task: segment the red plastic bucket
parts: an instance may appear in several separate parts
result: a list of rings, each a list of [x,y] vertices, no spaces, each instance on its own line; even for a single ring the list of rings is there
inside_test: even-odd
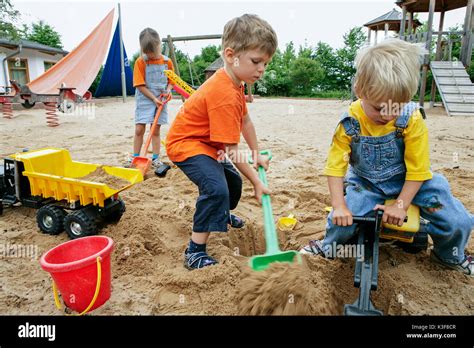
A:
[[[101,273],[100,289],[93,305],[89,310],[89,312],[101,306],[110,298],[111,292],[111,266],[110,257],[114,243],[112,239],[106,236],[90,236],[69,241],[61,244],[50,250],[43,255],[40,260],[40,264],[43,269],[50,273],[66,305],[77,312],[82,313],[91,303],[98,288],[97,283],[99,273],[98,270],[97,259],[99,256]]]

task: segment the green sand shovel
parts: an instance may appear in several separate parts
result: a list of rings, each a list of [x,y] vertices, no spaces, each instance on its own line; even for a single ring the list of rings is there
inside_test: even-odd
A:
[[[262,201],[264,221],[264,228],[266,247],[266,251],[264,255],[253,256],[249,261],[250,267],[256,271],[266,270],[272,262],[280,262],[295,263],[295,258],[298,263],[302,262],[300,254],[296,251],[281,251],[279,247],[278,236],[275,227],[270,196],[267,194],[262,194]],[[259,165],[258,170],[259,178],[267,188],[268,184],[265,171],[263,167]],[[260,152],[261,155],[267,155],[271,160],[272,156],[270,150],[265,150]]]

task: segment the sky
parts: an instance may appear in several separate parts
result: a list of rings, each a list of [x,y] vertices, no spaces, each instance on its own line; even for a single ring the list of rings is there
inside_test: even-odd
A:
[[[261,1],[242,0],[238,1],[201,1],[195,0],[149,1],[122,0],[121,8],[124,46],[129,57],[139,50],[138,36],[141,30],[148,26],[157,30],[162,38],[168,35],[179,36],[222,34],[225,23],[232,18],[247,13],[255,13],[270,23],[278,35],[279,46],[282,50],[288,42],[293,41],[296,47],[303,45],[315,46],[317,42],[323,41],[335,48],[343,47],[343,34],[356,26],[360,26],[396,8],[400,10],[392,0],[377,0],[365,1],[353,0]],[[12,0],[13,5],[21,14],[21,23],[31,23],[42,19],[52,26],[60,33],[65,50],[70,51],[80,43],[108,13],[111,9],[115,8],[115,18],[118,18],[117,2],[106,0],[66,1],[52,0],[40,1]],[[191,57],[199,53],[201,48],[211,44],[220,44],[219,40],[177,42],[176,46]],[[464,23],[465,8],[448,12],[445,17],[445,28]],[[434,28],[438,27],[439,15],[435,15]],[[422,20],[427,20],[427,14],[419,14]],[[380,31],[379,39],[384,35]]]

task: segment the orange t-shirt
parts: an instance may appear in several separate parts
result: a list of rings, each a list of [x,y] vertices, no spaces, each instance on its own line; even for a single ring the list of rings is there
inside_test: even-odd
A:
[[[134,66],[133,79],[133,85],[134,87],[146,85],[146,67],[147,63],[150,64],[166,64],[163,56],[158,59],[151,59],[146,62],[141,55],[136,61]],[[174,70],[172,61],[168,58],[167,64],[168,66],[168,70]],[[169,84],[169,79],[168,82]]]
[[[200,154],[207,155],[217,160],[221,150],[225,150],[225,144],[239,144],[242,125],[247,112],[244,90],[243,86],[237,87],[231,78],[223,69],[220,69],[195,92],[191,96],[181,108],[169,130],[167,137],[166,146],[168,157],[174,162],[181,162],[189,158]]]

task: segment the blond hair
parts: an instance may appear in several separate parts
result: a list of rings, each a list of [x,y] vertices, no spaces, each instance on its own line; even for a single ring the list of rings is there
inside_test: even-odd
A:
[[[417,91],[420,78],[420,68],[423,56],[426,52],[422,46],[418,44],[413,44],[397,39],[387,39],[376,45],[371,47],[364,47],[358,53],[355,62],[357,71],[355,78],[355,90],[359,98],[363,98],[375,103],[379,104],[391,101],[395,103],[405,103],[411,100]]]
[[[141,53],[142,54],[152,53],[156,55],[160,54],[161,48],[161,40],[158,33],[154,29],[150,28],[146,28],[140,33],[139,38]]]
[[[234,18],[225,24],[222,40],[222,51],[229,47],[233,49],[236,54],[247,50],[260,49],[271,57],[276,51],[278,44],[277,36],[270,24],[256,15],[248,14],[244,14],[244,15]]]

